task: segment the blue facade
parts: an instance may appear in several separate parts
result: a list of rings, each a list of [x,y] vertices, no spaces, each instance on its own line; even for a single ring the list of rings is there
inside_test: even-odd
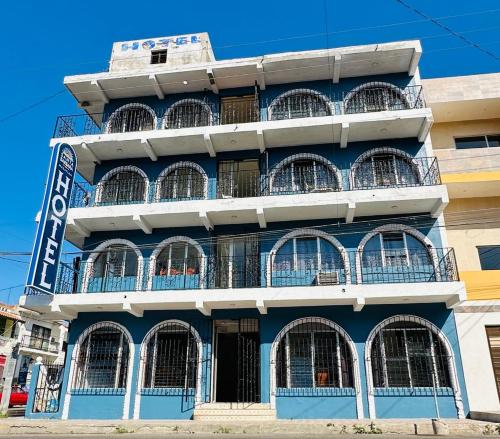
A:
[[[266,314],[260,314],[257,309],[213,309],[209,317],[197,311],[179,310],[158,311],[146,310],[141,318],[125,312],[81,312],[71,325],[59,410],[53,414],[27,413],[33,417],[49,417],[77,419],[191,419],[198,404],[213,402],[217,384],[215,362],[216,349],[215,322],[225,320],[256,319],[258,323],[258,396],[252,401],[272,405],[281,419],[421,418],[438,416],[435,405],[437,401],[440,416],[454,418],[469,412],[453,312],[442,303],[422,304],[387,304],[366,305],[358,312],[346,305],[269,307]],[[241,272],[247,274],[253,270],[257,277],[251,283],[232,285],[236,302],[239,288],[296,288],[318,285],[318,267],[312,270],[295,263],[277,268],[270,261],[275,255],[279,241],[291,232],[300,230],[303,236],[329,237],[346,255],[335,284],[376,284],[383,290],[387,283],[428,282],[431,290],[434,283],[456,280],[441,271],[451,269],[446,253],[438,251],[444,246],[439,221],[428,214],[391,215],[389,211],[383,216],[365,216],[348,223],[343,219],[334,219],[270,222],[264,231],[257,224],[217,225],[209,231],[202,227],[160,227],[147,234],[140,230],[96,231],[86,237],[83,244],[82,267],[74,269],[78,274],[74,293],[158,291],[182,294],[181,290],[220,288],[221,273],[215,269],[210,278],[206,274],[210,267],[187,270],[162,272],[151,266],[153,254],[158,254],[161,243],[169,238],[186,237],[200,248],[205,258],[221,263],[217,248],[218,238],[253,235],[255,261],[243,260]],[[403,163],[426,158],[429,153],[428,146],[414,138],[349,142],[347,149],[337,143],[271,148],[260,154],[257,145],[249,145],[246,151],[218,153],[214,159],[207,154],[190,154],[158,157],[157,162],[143,157],[103,161],[95,166],[91,195],[75,207],[162,202],[176,203],[175,199],[157,199],[156,188],[163,171],[181,161],[194,163],[207,176],[207,195],[200,198],[217,199],[223,180],[219,174],[219,161],[257,159],[261,178],[277,170],[284,160],[305,154],[318,157],[340,173],[339,191],[354,190],[352,179],[353,165],[362,154],[378,149],[402,151]],[[366,349],[376,335],[370,334],[382,322],[394,316],[412,316],[429,329],[430,346],[424,345],[433,352],[441,346],[448,347],[443,375],[449,375],[445,385],[383,386],[372,385],[376,376],[366,369],[373,361]],[[352,374],[352,385],[291,385],[287,375],[287,385],[277,384],[276,366],[280,331],[295,321],[310,318],[323,319],[336,328],[338,352],[340,330],[345,331],[344,339],[352,362],[344,366],[338,353],[339,381],[344,367]],[[144,353],[149,341],[143,342],[151,329],[164,321],[179,321],[199,337],[196,380],[177,385],[166,384],[145,386]],[[102,322],[112,322],[122,328],[120,352],[126,343],[130,359],[124,377],[117,375],[113,388],[76,386],[78,364],[85,361],[80,352],[89,335],[84,330]],[[372,77],[344,78],[336,85],[329,80],[268,86],[258,94],[258,112],[262,122],[269,118],[269,106],[277,97],[291,90],[304,89],[320,93],[329,99],[333,114],[345,114],[345,98],[353,89],[367,83],[387,83],[399,88],[416,86],[414,78],[403,73]],[[164,99],[145,97],[112,100],[104,107],[103,124],[109,121],[115,111],[128,104],[146,105],[156,116],[154,129],[161,129],[165,113],[180,99],[201,100],[211,108],[213,118],[220,118],[220,97],[255,94],[255,88],[222,90],[218,95],[211,92],[166,95]],[[367,235],[377,228],[396,225],[395,231],[409,230],[427,255],[432,250],[436,255],[423,261],[411,253],[413,244],[405,242],[406,255],[398,254],[391,259],[392,248],[385,249],[383,265],[362,271],[361,256]],[[121,167],[137,167],[145,177],[149,188],[141,199],[130,198],[130,202],[98,201],[96,188],[110,172]],[[130,242],[141,263],[130,271],[123,260],[109,263],[122,274],[107,277],[96,274],[94,249],[111,240]],[[380,174],[395,172],[396,164]],[[34,368],[34,380],[40,370]],[[33,389],[29,406],[33,407]],[[398,186],[399,182],[385,186]]]
[[[269,309],[268,315],[260,315],[254,310],[214,311],[212,317],[203,317],[196,311],[168,311],[146,312],[141,319],[124,313],[86,313],[73,322],[69,336],[68,353],[69,360],[80,334],[92,324],[104,321],[116,322],[127,328],[133,338],[134,356],[131,366],[132,382],[128,416],[132,419],[138,381],[139,357],[142,342],[148,331],[158,323],[171,319],[183,320],[197,330],[203,343],[203,355],[201,371],[201,402],[210,402],[210,393],[213,321],[219,319],[258,318],[260,326],[260,369],[261,402],[268,403],[271,399],[270,378],[271,348],[279,332],[289,323],[299,318],[321,317],[335,322],[346,331],[353,341],[358,357],[363,413],[357,414],[355,389],[310,388],[276,389],[276,408],[279,419],[351,419],[359,417],[369,417],[368,406],[368,393],[365,360],[365,345],[371,330],[384,319],[397,315],[414,315],[432,322],[448,340],[454,355],[458,384],[461,390],[465,414],[468,410],[460,353],[453,314],[442,304],[415,305],[369,306],[358,312],[353,312],[352,307],[340,306]],[[386,389],[375,389],[375,406],[377,418],[417,418],[436,417],[433,388],[406,389],[390,388]],[[143,419],[190,419],[196,406],[193,390],[163,388],[159,389],[143,389],[141,393],[139,417]],[[90,389],[86,391],[70,392],[69,418],[80,419],[122,419],[124,411],[124,389]],[[436,393],[441,417],[457,418],[456,402],[451,389],[440,388]],[[68,386],[68,369],[63,384],[63,400]],[[62,409],[54,417],[61,416]]]

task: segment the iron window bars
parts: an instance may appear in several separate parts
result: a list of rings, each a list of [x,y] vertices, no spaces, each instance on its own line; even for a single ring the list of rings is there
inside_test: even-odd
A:
[[[382,328],[375,337],[371,351],[372,373],[375,388],[387,388],[394,387],[407,388],[430,387],[451,387],[450,371],[449,364],[452,360],[440,339],[427,327],[421,324],[418,318],[408,316],[403,318],[399,318]]]
[[[353,388],[353,361],[349,346],[343,336],[334,328],[324,323],[319,318],[307,318],[289,330],[280,341],[278,345],[276,359],[276,380],[278,388]]]
[[[127,337],[119,326],[112,323],[107,323],[94,329],[88,333],[79,348],[75,372],[73,377],[72,390],[91,389],[121,389],[126,388],[129,364],[129,342]]]
[[[40,365],[39,375],[35,384],[35,389],[32,410],[35,413],[57,413],[59,410],[61,391],[64,374],[64,364],[53,364],[49,363]]]
[[[145,348],[145,364],[143,388],[197,388],[198,355],[198,349],[197,342],[190,328],[175,322],[166,322],[158,328],[148,342]]]

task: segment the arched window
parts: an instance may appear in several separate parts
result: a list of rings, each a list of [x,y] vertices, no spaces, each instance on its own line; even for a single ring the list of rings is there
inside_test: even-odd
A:
[[[392,186],[412,186],[419,185],[421,181],[419,170],[417,165],[411,156],[395,149],[391,148],[381,148],[365,153],[357,159],[352,169],[353,177],[353,184],[355,189],[359,189]]]
[[[431,245],[423,242],[415,233],[411,233],[409,228],[385,228],[379,232],[371,233],[362,247],[361,267],[362,281],[376,283],[409,282],[427,282],[436,280],[436,270],[431,252]]]
[[[269,120],[283,120],[287,119],[311,117],[328,116],[333,114],[328,98],[316,91],[304,89],[290,91],[279,96],[273,101],[269,107]]]
[[[341,186],[336,168],[330,163],[322,157],[310,154],[306,154],[288,158],[277,166],[277,170],[272,174],[271,189],[271,193],[275,194],[284,193],[305,193],[340,190]]]
[[[197,338],[190,327],[183,322],[167,321],[157,326],[146,338],[143,344],[143,379],[142,388],[182,388],[197,389],[197,382],[199,349]]]
[[[174,242],[165,246],[158,255],[156,259],[155,275],[160,276],[195,275],[200,273],[200,256],[198,248],[188,242],[181,242]]]
[[[349,114],[358,113],[373,112],[391,110],[403,110],[409,108],[409,104],[401,89],[391,84],[382,82],[373,82],[364,84],[350,92],[346,97],[344,103],[345,113]]]
[[[404,387],[408,388],[427,387],[451,387],[450,370],[449,362],[451,358],[442,341],[431,330],[414,319],[399,319],[386,325],[378,331],[373,340],[370,354],[372,368],[373,384],[375,388]]]
[[[314,318],[301,319],[283,334],[278,344],[276,352],[276,388],[355,388],[354,380],[353,361],[351,350],[343,334],[335,327],[326,323],[326,319]]]
[[[156,119],[154,111],[145,105],[141,104],[128,104],[115,111],[110,117],[107,126],[107,133],[119,133],[151,130],[155,129]]]
[[[137,202],[143,202],[146,200],[147,186],[147,180],[145,176],[140,173],[138,168],[132,167],[123,167],[112,171],[104,177],[98,185],[97,189],[96,200],[97,204],[125,204]]]
[[[72,389],[90,389],[94,388],[105,389],[121,389],[127,387],[127,380],[129,365],[129,340],[127,336],[119,325],[110,322],[106,322],[101,325],[97,325],[87,333],[80,344],[76,360],[76,367],[73,377]]]
[[[188,237],[184,236],[176,236],[167,239],[160,244],[151,256],[148,289],[157,290],[184,289],[195,289],[199,288],[204,280],[204,255],[203,250],[195,241]]]
[[[207,126],[211,124],[211,111],[209,106],[205,102],[194,99],[186,99],[177,102],[167,111],[164,122],[165,128],[172,129]]]
[[[139,259],[136,250],[126,245],[119,243],[114,243],[98,251],[96,255],[91,255],[89,262],[89,276],[87,288],[87,292],[128,291],[135,290],[139,267]]]
[[[159,185],[157,197],[160,200],[204,199],[206,195],[206,175],[200,171],[198,166],[194,166],[188,163],[181,163],[166,170],[165,174],[161,175],[159,179]]]
[[[316,285],[332,285],[346,282],[346,269],[344,256],[333,242],[321,236],[310,235],[304,234],[292,237],[287,240],[271,255],[272,263],[272,286]]]

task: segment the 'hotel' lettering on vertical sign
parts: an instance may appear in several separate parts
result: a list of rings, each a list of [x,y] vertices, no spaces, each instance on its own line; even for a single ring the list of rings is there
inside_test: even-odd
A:
[[[72,147],[66,144],[57,144],[53,149],[40,220],[38,227],[26,284],[26,288],[33,288],[44,293],[53,294],[55,290],[58,266],[65,233],[66,221],[73,183],[77,165],[77,156]]]

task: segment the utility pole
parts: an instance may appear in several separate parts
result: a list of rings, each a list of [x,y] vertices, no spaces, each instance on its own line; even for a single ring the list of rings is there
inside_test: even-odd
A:
[[[0,403],[0,413],[3,415],[7,413],[9,406],[12,384],[16,367],[17,362],[20,343],[16,342],[9,357],[6,362],[4,369],[3,376],[3,384],[2,397]]]

